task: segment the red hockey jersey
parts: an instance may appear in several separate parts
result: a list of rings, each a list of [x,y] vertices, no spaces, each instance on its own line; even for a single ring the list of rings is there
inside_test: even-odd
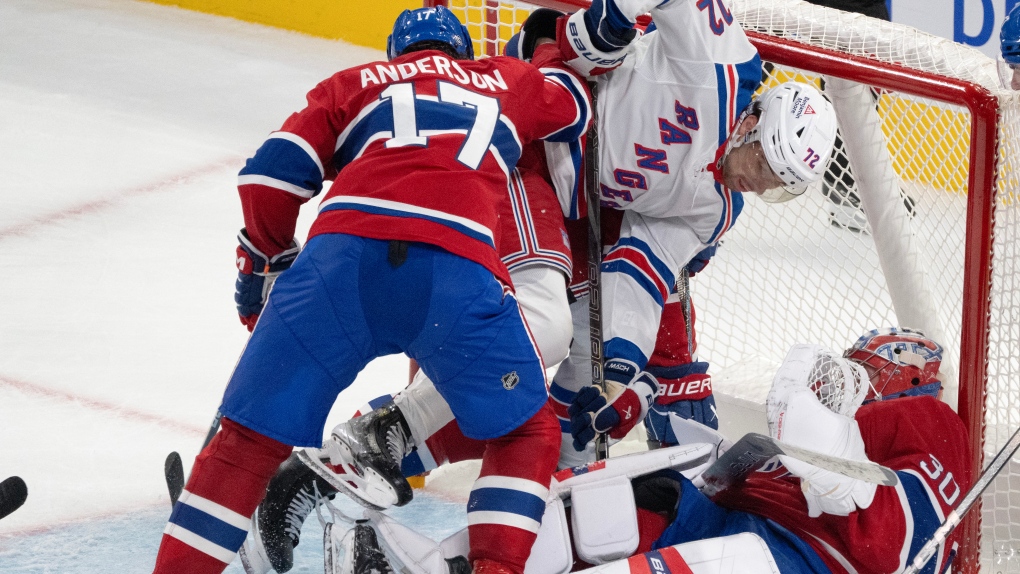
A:
[[[562,64],[558,50],[550,45],[536,53],[536,66],[514,59],[499,56],[478,61],[454,60],[439,51],[413,52],[387,62],[374,62],[341,71],[317,86],[307,95],[308,106],[290,117],[279,132],[273,133],[238,175],[247,230],[255,245],[271,256],[291,244],[299,206],[322,191],[323,180],[333,180],[309,234],[342,233],[387,240],[403,240],[429,243],[484,265],[508,285],[508,274],[497,253],[498,230],[497,205],[506,198],[510,175],[521,154],[522,147],[537,139],[562,142],[576,141],[587,128],[591,115],[586,85]]]
[[[944,521],[947,514],[958,504],[972,484],[966,429],[958,416],[945,404],[931,397],[916,397],[877,402],[863,406],[856,415],[869,459],[896,471],[901,483],[894,487],[879,486],[871,506],[844,517],[824,514],[817,518],[809,518],[799,479],[753,477],[739,487],[721,493],[713,500],[724,507],[745,511],[774,520],[796,534],[816,551],[833,573],[888,573],[901,570]],[[923,572],[942,572],[944,564],[951,556],[956,536],[954,532]]]

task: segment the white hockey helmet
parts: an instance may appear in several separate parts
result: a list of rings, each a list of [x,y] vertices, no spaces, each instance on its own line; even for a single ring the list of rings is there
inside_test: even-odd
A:
[[[764,201],[775,203],[787,201],[803,193],[808,185],[820,179],[824,173],[835,143],[837,120],[831,103],[814,87],[800,82],[786,82],[767,90],[752,102],[751,109],[759,118],[757,125],[744,136],[744,144],[759,140],[767,160],[774,173],[785,183],[785,187],[769,190],[760,195]]]

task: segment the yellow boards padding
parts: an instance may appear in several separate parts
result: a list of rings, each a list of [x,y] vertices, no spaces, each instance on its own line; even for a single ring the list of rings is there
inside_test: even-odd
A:
[[[330,39],[339,39],[358,45],[385,50],[386,39],[398,14],[406,9],[413,9],[422,7],[422,0],[147,0],[155,3],[188,9],[286,29]]]

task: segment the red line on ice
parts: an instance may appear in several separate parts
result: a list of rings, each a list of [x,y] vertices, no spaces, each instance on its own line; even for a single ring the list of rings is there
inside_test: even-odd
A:
[[[171,191],[180,185],[188,184],[201,177],[232,167],[237,168],[244,161],[238,157],[230,157],[183,172],[162,178],[158,182],[117,192],[109,197],[72,205],[62,209],[33,217],[23,222],[0,228],[0,241],[13,237],[22,236],[32,233],[43,227],[88,216],[118,205],[123,201],[131,198]]]
[[[154,424],[172,430],[203,437],[209,430],[186,424],[177,420],[153,414],[116,404],[94,399],[16,379],[0,374],[0,387],[4,386],[18,390],[26,393],[66,402],[79,404],[95,411],[111,414],[125,420]]]

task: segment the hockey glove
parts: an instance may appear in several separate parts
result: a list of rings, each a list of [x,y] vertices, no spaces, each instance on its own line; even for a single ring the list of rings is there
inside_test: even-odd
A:
[[[272,257],[268,257],[253,245],[246,230],[242,228],[238,235],[239,245],[236,252],[236,263],[238,270],[238,277],[235,284],[235,301],[241,323],[252,331],[266,301],[270,290],[278,275],[290,267],[301,250],[295,240],[292,247]]]
[[[781,413],[781,421],[776,427],[775,438],[800,447],[826,454],[857,461],[868,461],[859,427],[854,419],[833,412],[821,404],[814,393],[805,388],[791,394]],[[824,513],[839,516],[846,516],[858,509],[868,508],[874,500],[877,485],[819,468],[787,456],[779,456],[780,461],[791,473],[800,478],[810,517],[817,517]]]
[[[717,245],[712,245],[702,250],[691,259],[686,266],[689,276],[692,277],[703,270],[708,264],[710,260],[715,254],[717,250]]]
[[[538,40],[545,39],[556,40],[557,19],[565,14],[556,10],[545,8],[539,8],[530,14],[522,25],[520,31],[509,40],[504,49],[504,55],[530,62],[533,56]]]
[[[581,452],[597,433],[608,433],[610,438],[621,439],[644,417],[652,400],[656,393],[658,385],[654,377],[648,373],[638,369],[636,364],[622,359],[611,359],[604,364],[605,392],[601,392],[595,387],[585,387],[578,392],[568,411],[574,449]]]
[[[645,421],[649,440],[657,441],[666,447],[681,443],[672,430],[668,415],[672,413],[684,419],[692,420],[717,430],[719,422],[716,413],[711,378],[707,373],[708,362],[696,362],[670,367],[649,367],[648,372],[654,376],[659,384],[659,392],[650,408]]]

